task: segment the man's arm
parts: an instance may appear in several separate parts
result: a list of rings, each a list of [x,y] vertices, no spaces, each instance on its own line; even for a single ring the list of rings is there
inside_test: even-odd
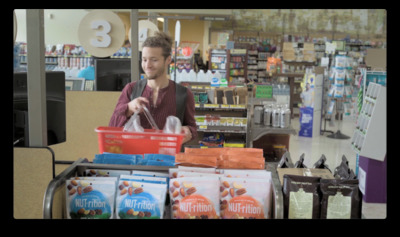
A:
[[[122,91],[115,108],[110,120],[109,125],[111,127],[121,127],[125,124],[128,119],[129,115],[128,117],[126,113],[128,110],[128,104],[130,101],[130,96],[132,92],[132,89],[135,83],[128,83],[124,88]]]
[[[183,131],[187,134],[182,142],[185,143],[194,139],[197,138],[197,129],[196,122],[194,117],[195,113],[195,106],[193,93],[188,88],[187,93],[187,95],[184,119],[182,126]]]

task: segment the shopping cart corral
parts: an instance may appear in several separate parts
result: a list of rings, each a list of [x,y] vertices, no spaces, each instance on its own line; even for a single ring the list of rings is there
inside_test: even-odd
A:
[[[160,172],[168,173],[169,168],[175,168],[168,166],[153,166],[131,165],[101,164],[97,164],[90,162],[85,158],[80,158],[74,162],[60,174],[50,181],[45,193],[43,205],[43,219],[61,219],[65,218],[65,192],[66,188],[65,186],[66,180],[76,176],[83,176],[85,170],[90,169],[124,170],[136,170]],[[283,219],[283,207],[284,209],[283,200],[282,189],[276,169],[277,164],[268,162],[265,166],[267,170],[271,172],[272,180],[273,185],[271,219]],[[167,198],[165,211],[164,215],[164,219],[171,219],[170,210],[169,198]]]

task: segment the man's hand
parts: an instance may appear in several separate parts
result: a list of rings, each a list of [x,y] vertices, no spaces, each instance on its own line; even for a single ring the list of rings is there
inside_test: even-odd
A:
[[[135,112],[141,112],[142,110],[143,105],[148,106],[149,104],[149,102],[147,98],[143,97],[138,97],[128,103],[128,109],[126,112],[126,116],[128,117],[132,116]]]
[[[182,126],[182,131],[184,132],[185,136],[183,139],[182,145],[183,144],[191,140],[192,138],[192,134],[188,126]]]

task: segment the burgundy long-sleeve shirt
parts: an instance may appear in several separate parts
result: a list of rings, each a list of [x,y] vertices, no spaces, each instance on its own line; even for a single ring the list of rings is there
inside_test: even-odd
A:
[[[168,86],[159,90],[156,105],[153,105],[153,89],[146,85],[141,96],[149,100],[150,104],[147,108],[154,119],[159,129],[163,129],[166,121],[166,118],[171,115],[176,116],[176,104],[175,81],[169,80]],[[123,127],[129,119],[126,115],[126,113],[132,92],[134,86],[136,82],[130,82],[123,89],[109,123],[109,127]],[[187,89],[187,96],[184,117],[182,122],[182,126],[188,126],[192,134],[192,139],[197,138],[197,132],[196,123],[194,118],[195,110],[194,96],[190,89]],[[140,122],[142,127],[150,130],[151,126],[144,114],[140,112]]]

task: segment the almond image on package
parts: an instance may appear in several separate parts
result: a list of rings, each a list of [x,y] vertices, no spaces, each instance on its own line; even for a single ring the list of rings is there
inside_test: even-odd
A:
[[[219,204],[219,181],[218,177],[205,177],[186,177],[171,179],[170,182],[170,186],[169,190],[171,199],[171,211],[173,219],[218,219],[220,207]]]

